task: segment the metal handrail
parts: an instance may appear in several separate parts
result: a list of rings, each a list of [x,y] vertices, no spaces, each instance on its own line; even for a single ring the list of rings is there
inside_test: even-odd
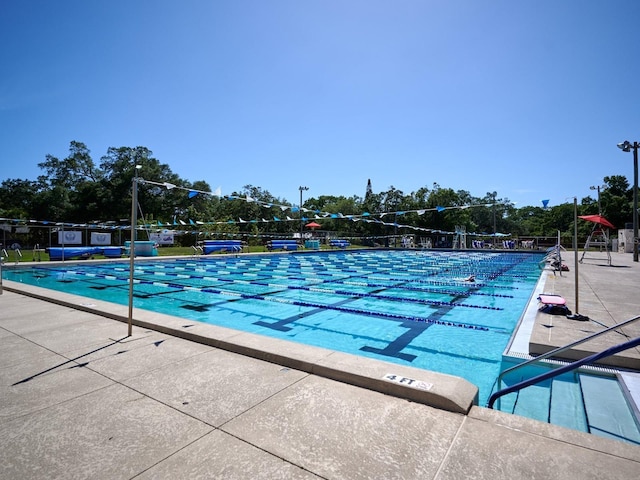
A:
[[[640,315],[639,315],[612,326],[571,343],[557,348],[509,368],[501,372],[498,376],[496,383],[499,389],[502,380],[505,375],[523,367],[542,361],[588,341],[599,336],[632,323],[640,319]]]
[[[497,399],[505,395],[519,390],[576,369],[583,365],[593,363],[600,359],[613,355],[617,353],[640,345],[640,336],[634,339],[612,347],[569,364],[539,375],[528,380],[523,381],[492,394],[489,399],[488,408],[493,408],[493,405]]]

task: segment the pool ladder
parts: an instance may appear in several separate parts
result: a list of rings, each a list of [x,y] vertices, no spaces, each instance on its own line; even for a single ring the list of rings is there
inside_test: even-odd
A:
[[[491,395],[487,404],[488,408],[492,408],[496,400],[507,394],[512,393],[560,375],[567,372],[575,370],[584,365],[594,364],[599,360],[640,345],[640,336],[636,338],[619,344],[602,351],[526,380],[517,383],[509,387],[497,391]],[[500,388],[503,379],[505,375],[523,367],[540,362],[604,334],[630,324],[640,319],[639,315],[618,324],[612,326],[569,344],[562,346],[505,370],[500,373],[496,382],[497,388]]]
[[[15,248],[13,249],[14,253],[14,259],[16,266],[20,261],[22,257],[22,253],[20,249],[19,248]],[[2,262],[4,262],[4,260],[9,258],[9,254],[5,248],[3,248],[2,251]]]
[[[9,258],[6,248],[2,248],[1,252],[0,261],[0,294],[4,293],[3,292],[2,279],[2,265],[4,265],[5,259]],[[19,248],[14,248],[15,264],[18,265],[20,261],[20,258],[22,258],[22,254]]]

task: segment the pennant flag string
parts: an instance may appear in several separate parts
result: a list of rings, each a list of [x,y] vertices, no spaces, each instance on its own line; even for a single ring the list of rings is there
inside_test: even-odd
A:
[[[117,230],[129,230],[131,225],[108,225],[104,223],[91,223],[83,224],[29,220],[28,221],[19,219],[0,218],[0,221],[9,221],[23,224],[26,222],[33,224],[38,223],[45,227],[50,224],[62,228],[89,228]],[[366,219],[360,218],[351,218],[350,221],[363,221],[367,223],[374,223],[386,226],[390,226],[429,233],[453,235],[455,232],[448,231],[392,222],[385,222],[379,219],[371,218]],[[211,226],[227,224],[244,223],[255,223],[259,220],[253,220],[247,221],[240,218],[237,222],[232,219],[226,221],[206,222],[189,220],[189,225],[196,228],[200,226]],[[140,225],[135,227],[139,230],[152,230],[156,231],[163,227],[172,225],[168,223],[166,225],[159,221],[157,223]],[[299,219],[292,219],[289,217],[284,221],[275,216],[273,220],[261,219],[263,223],[273,223],[285,221],[299,221]],[[176,233],[182,234],[187,233],[203,233],[198,231],[171,229]],[[467,234],[473,236],[493,236],[492,234],[467,232]],[[511,236],[510,234],[496,233],[495,236]],[[181,224],[188,225],[181,220],[180,220]]]
[[[451,206],[446,207],[438,206],[434,208],[387,212],[380,212],[376,214],[370,214],[368,211],[358,215],[353,215],[350,217],[359,217],[373,215],[383,217],[387,215],[405,215],[409,213],[415,213],[422,215],[429,211],[435,211],[439,213],[447,210],[460,209],[464,209],[472,207],[490,207],[494,205],[491,203],[487,204],[482,204]],[[242,200],[250,203],[254,202],[266,208],[276,207],[284,211],[289,210],[293,213],[312,211],[304,207],[293,205],[283,205],[260,201],[247,195],[243,197],[229,195],[224,197],[229,200]],[[222,198],[221,190],[219,186],[215,192],[210,192],[181,187],[165,182],[163,183],[151,181],[140,178],[138,183],[154,185],[171,189],[179,189],[188,191],[188,198],[192,198],[199,194],[214,196]],[[329,216],[332,218],[342,218],[345,216],[341,213],[321,212],[315,209],[316,219],[318,214]]]
[[[389,215],[400,216],[415,213],[420,216],[430,211],[440,213],[447,210],[462,209],[473,207],[490,207],[495,204],[481,204],[428,208],[424,208],[412,210],[401,210],[390,212],[351,214],[345,215],[341,213],[325,212],[318,210],[312,210],[300,206],[275,204],[271,202],[265,202],[255,199],[248,195],[240,196],[230,195],[222,197],[220,186],[213,192],[198,190],[180,186],[167,182],[156,182],[138,178],[138,183],[153,185],[165,188],[169,190],[183,190],[188,192],[188,199],[194,198],[198,195],[213,196],[230,200],[238,200],[256,204],[266,208],[279,208],[282,212],[301,213],[300,218],[295,218],[285,215],[286,220],[273,215],[273,220],[261,219],[262,223],[309,221],[308,216],[302,216],[302,212],[314,212],[314,218],[319,220],[328,218],[333,219],[344,219],[356,222],[361,221],[400,228],[404,228],[419,231],[448,234],[455,233],[393,222],[385,222],[381,219]],[[39,223],[43,225],[53,224],[63,228],[91,228],[114,229],[129,229],[131,226],[121,225],[113,225],[114,222],[94,223],[86,223],[82,224],[31,220],[0,218],[0,221],[10,221],[14,223]],[[232,219],[224,221],[206,222],[189,220],[188,225],[195,227],[207,225],[216,225],[242,223],[257,223],[259,220],[244,220],[240,217],[237,221]],[[135,228],[155,228],[165,226],[158,220],[156,225],[140,225]],[[188,224],[182,220],[178,220],[180,225],[185,226]],[[177,225],[175,217],[172,224],[167,223],[166,226]]]

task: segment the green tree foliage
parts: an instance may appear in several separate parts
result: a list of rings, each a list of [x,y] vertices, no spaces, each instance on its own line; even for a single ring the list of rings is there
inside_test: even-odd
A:
[[[604,188],[600,194],[603,214],[616,228],[624,228],[625,224],[632,222],[633,198],[633,190],[624,176],[616,175],[614,176],[608,176],[604,177]]]
[[[350,216],[362,214],[362,201],[359,197],[355,196],[349,198],[342,196],[321,196],[317,198],[310,198],[302,205],[306,208],[318,212],[331,212],[337,214],[342,214],[342,218],[328,216],[318,221],[322,226],[322,230],[329,230],[339,232],[338,235],[356,235],[362,232],[361,225],[349,219]]]
[[[145,178],[155,182],[166,183],[180,186],[182,182],[177,175],[173,174],[168,165],[162,164],[152,156],[152,152],[145,147],[125,147],[115,148],[111,147],[101,159],[100,167],[105,173],[101,186],[105,192],[103,200],[103,212],[109,212],[110,219],[126,218],[129,214],[132,183],[134,176],[138,176],[140,180],[138,188],[138,197],[142,210],[142,215],[152,214],[158,219],[166,221],[173,217],[177,205],[184,192],[171,190],[149,184],[144,183]]]
[[[138,176],[139,218],[194,230],[192,235],[243,235],[249,238],[265,235],[289,235],[300,230],[300,213],[281,209],[279,205],[289,205],[286,200],[277,198],[259,186],[246,185],[240,190],[222,198],[208,194],[189,195],[189,190],[212,193],[210,186],[202,180],[191,182],[182,178],[153,156],[152,151],[145,147],[110,147],[96,165],[87,146],[79,141],[71,141],[67,157],[61,159],[49,154],[39,166],[44,173],[35,181],[8,178],[0,184],[0,217],[88,223],[96,221],[129,221],[133,179]],[[323,230],[329,230],[345,236],[382,236],[415,232],[401,229],[403,224],[451,233],[458,226],[464,226],[469,233],[507,233],[521,237],[554,237],[559,230],[563,235],[572,235],[574,211],[572,201],[546,209],[532,206],[517,208],[507,199],[499,197],[498,192],[488,192],[482,197],[474,197],[468,191],[445,188],[436,183],[407,194],[391,185],[387,190],[376,193],[368,181],[364,198],[356,196],[323,196],[307,198],[304,202],[302,216],[313,220],[317,214]],[[602,214],[620,229],[632,220],[632,190],[625,176],[613,175],[605,177],[599,191]],[[599,211],[598,199],[589,196],[580,200],[578,215],[595,214]],[[580,234],[587,236],[592,226],[588,222],[578,221]],[[281,222],[273,222],[274,217],[281,218]]]
[[[526,237],[546,236],[548,234],[544,229],[543,219],[549,213],[540,207],[529,206],[518,209],[510,209],[509,218],[514,227],[513,233]]]
[[[36,204],[38,196],[43,186],[38,182],[16,179],[6,179],[0,186],[0,216],[8,218],[29,218],[31,212],[36,211],[37,207]]]

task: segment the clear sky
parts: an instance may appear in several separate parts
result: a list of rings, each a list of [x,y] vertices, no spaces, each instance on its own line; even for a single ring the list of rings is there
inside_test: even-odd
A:
[[[226,195],[247,185],[259,186],[279,198],[297,203],[300,185],[310,187],[304,197],[325,195],[364,196],[368,178],[375,193],[394,187],[406,194],[436,184],[481,197],[494,190],[520,207],[548,200],[554,205],[595,194],[590,189],[608,175],[624,175],[633,183],[633,156],[615,148],[621,140],[640,141],[640,0],[267,0],[1,0],[0,17],[0,181],[11,178],[35,180],[42,172],[37,166],[49,154],[64,159],[72,139],[87,144],[97,165],[109,147],[144,146],[184,180],[203,180]]]

